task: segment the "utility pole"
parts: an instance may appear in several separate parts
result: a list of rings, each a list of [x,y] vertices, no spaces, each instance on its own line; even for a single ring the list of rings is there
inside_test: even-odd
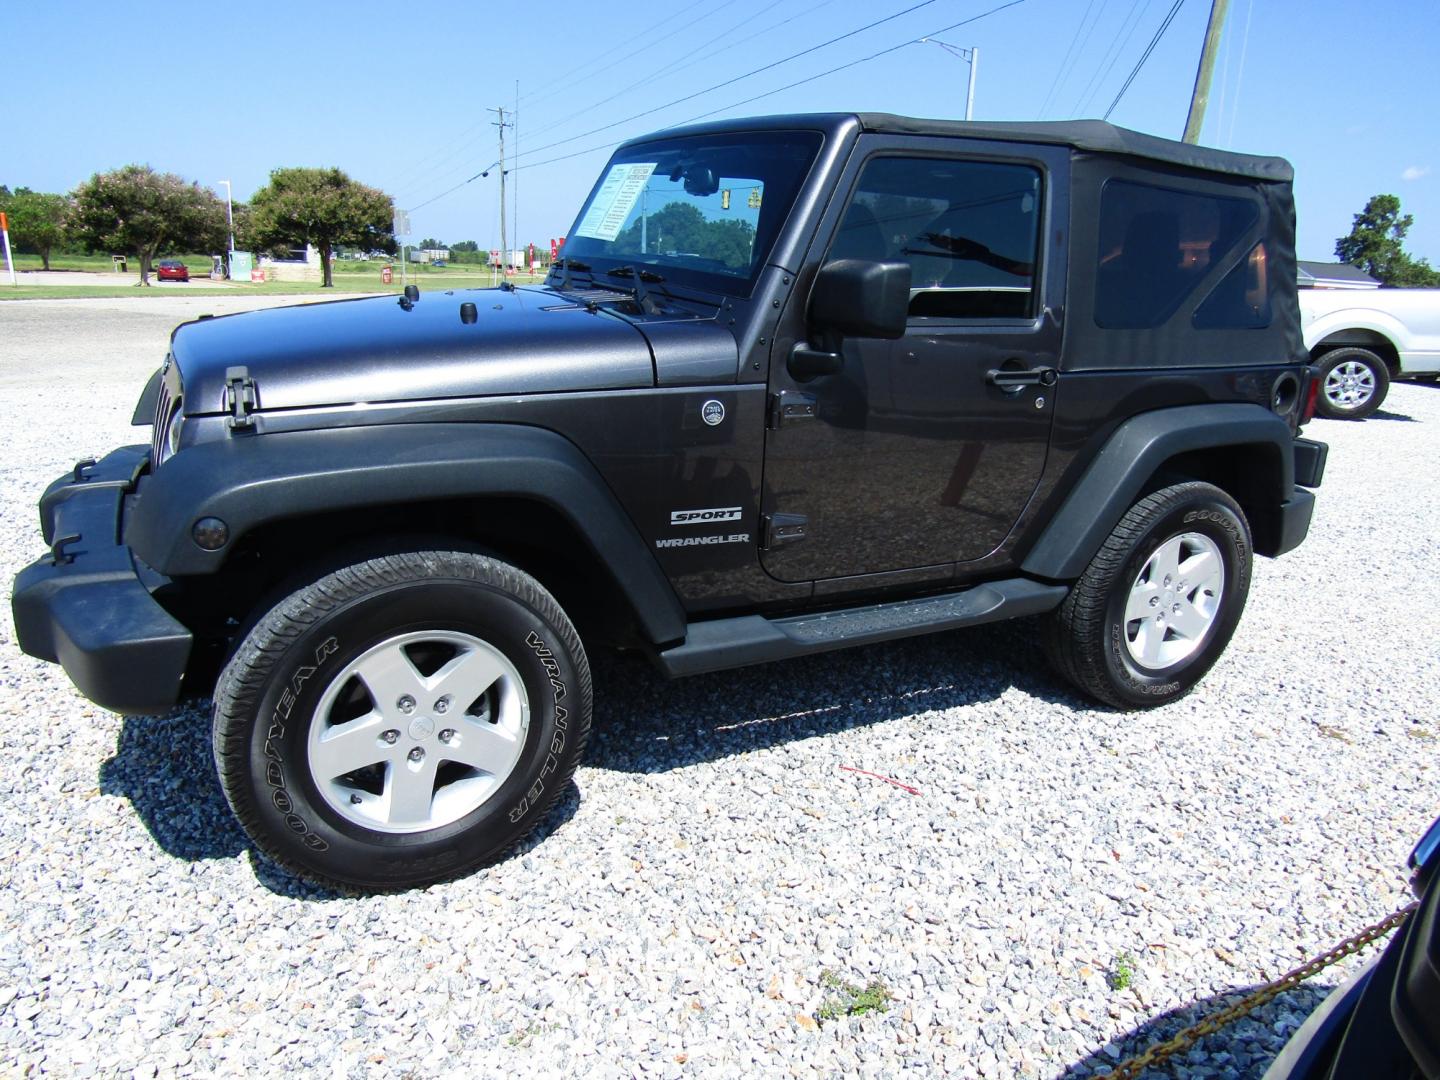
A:
[[[969,50],[970,56],[969,75],[965,116],[967,121],[972,119],[975,87],[978,65],[978,47],[974,47]]]
[[[500,270],[503,281],[505,265],[510,256],[508,245],[506,226],[506,201],[505,178],[507,170],[505,162],[505,147],[504,132],[506,128],[514,125],[506,122],[504,106],[489,110],[497,113],[498,120],[494,125],[499,129],[500,201],[501,262]]]
[[[512,233],[515,237],[515,242],[521,251],[524,252],[524,246],[520,239],[520,233],[518,225],[518,173],[512,187]],[[513,162],[518,166],[518,147],[519,143],[518,126],[519,83],[518,78],[515,82],[515,107],[512,113],[512,124],[514,135],[512,153]],[[517,279],[520,272],[517,266]]]
[[[1213,0],[1189,110],[1182,140],[1187,143],[1198,144],[1208,101],[1215,59],[1227,12],[1229,0]]]
[[[225,184],[227,191],[226,201],[227,207],[227,224],[229,235],[226,270],[226,278],[232,277],[230,267],[233,262],[235,248],[233,226],[232,185],[230,180],[221,180],[216,183]]]
[[[969,64],[969,74],[966,105],[964,119],[968,121],[972,119],[979,50],[977,46],[968,48],[953,45],[932,37],[919,38],[919,43],[933,43],[965,61]]]

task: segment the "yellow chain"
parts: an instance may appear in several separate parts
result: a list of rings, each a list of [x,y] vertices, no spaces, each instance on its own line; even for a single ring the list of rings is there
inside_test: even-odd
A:
[[[1242,999],[1206,1017],[1167,1040],[1154,1044],[1141,1053],[1119,1064],[1107,1074],[1100,1074],[1111,1080],[1133,1080],[1146,1068],[1160,1063],[1246,1015],[1282,993],[1344,958],[1352,955],[1399,926],[1418,908],[1420,902],[1414,901],[1277,979],[1258,988]]]

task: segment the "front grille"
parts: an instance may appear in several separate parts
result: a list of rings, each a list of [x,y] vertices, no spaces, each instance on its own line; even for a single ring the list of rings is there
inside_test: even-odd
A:
[[[171,370],[167,369],[162,377],[153,421],[151,451],[152,469],[159,466],[168,455],[166,438],[170,422],[181,404],[178,382],[178,371],[176,375],[176,383],[172,385]]]

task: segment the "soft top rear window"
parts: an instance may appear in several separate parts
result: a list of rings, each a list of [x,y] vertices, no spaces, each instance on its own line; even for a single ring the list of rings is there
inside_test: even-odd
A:
[[[1094,319],[1098,326],[1109,329],[1144,329],[1160,326],[1172,317],[1200,280],[1254,227],[1260,211],[1254,201],[1114,179],[1105,182],[1101,195]]]

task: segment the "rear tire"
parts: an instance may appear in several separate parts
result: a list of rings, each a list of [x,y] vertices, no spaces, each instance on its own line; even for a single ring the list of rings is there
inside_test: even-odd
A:
[[[220,676],[215,695],[214,752],[222,787],[240,823],[265,857],[318,884],[373,891],[418,886],[464,874],[502,855],[542,820],[569,784],[587,741],[592,709],[589,664],[570,620],[539,582],[512,566],[478,554],[425,550],[374,558],[331,573],[280,602],[252,627]]]
[[[1252,562],[1251,534],[1241,508],[1225,492],[1207,483],[1187,482],[1164,488],[1138,501],[1122,518],[1060,607],[1048,617],[1043,642],[1051,662],[1067,680],[1092,697],[1120,709],[1150,708],[1168,703],[1188,693],[1220,656],[1238,624],[1248,592]]]
[[[1388,392],[1390,378],[1388,366],[1380,356],[1367,349],[1356,347],[1342,347],[1323,354],[1319,364],[1320,389],[1317,399],[1317,412],[1322,416],[1333,419],[1350,420],[1363,419],[1375,413],[1383,403]]]

